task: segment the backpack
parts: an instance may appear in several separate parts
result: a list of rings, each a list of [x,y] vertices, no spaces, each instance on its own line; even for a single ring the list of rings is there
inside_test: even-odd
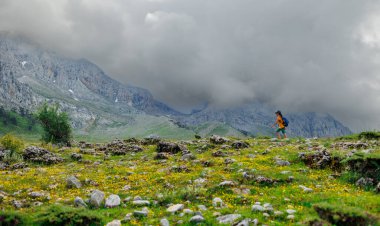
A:
[[[282,118],[284,126],[287,127],[288,127],[289,122],[287,118],[284,117]]]

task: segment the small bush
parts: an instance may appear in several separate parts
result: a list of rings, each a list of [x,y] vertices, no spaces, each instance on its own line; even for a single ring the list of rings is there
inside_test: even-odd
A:
[[[99,216],[92,212],[88,210],[79,209],[58,205],[54,205],[45,209],[39,214],[36,217],[35,224],[45,226],[65,226],[69,225],[82,226],[99,225],[103,225],[103,219]]]
[[[16,226],[27,225],[25,218],[21,215],[17,213],[11,212],[3,212],[1,213],[0,214],[0,226]]]
[[[371,131],[367,131],[365,132],[361,132],[358,137],[360,138],[358,139],[380,139],[380,132]]]
[[[376,225],[378,223],[378,219],[366,213],[361,210],[354,207],[344,206],[340,205],[336,205],[325,203],[320,203],[313,206],[317,213],[318,213],[319,217],[335,225],[356,226]]]
[[[72,137],[72,129],[70,124],[68,115],[64,112],[59,112],[58,105],[52,106],[48,106],[46,102],[39,110],[36,115],[38,119],[41,123],[44,130],[44,133],[42,137],[42,141],[49,142],[56,144],[60,144],[69,145]]]
[[[0,140],[1,145],[6,149],[9,150],[17,152],[21,150],[24,146],[24,144],[22,140],[16,137],[9,134],[5,134]]]
[[[7,158],[10,159],[14,158],[17,154],[17,152],[21,151],[24,147],[24,144],[22,140],[16,137],[9,134],[7,134],[1,138],[0,141],[1,145],[7,150],[9,150],[7,154]]]

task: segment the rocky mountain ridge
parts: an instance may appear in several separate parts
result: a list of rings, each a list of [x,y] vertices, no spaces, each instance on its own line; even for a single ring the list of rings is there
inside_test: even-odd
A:
[[[272,123],[274,109],[257,102],[233,108],[223,109],[216,109],[208,108],[189,114],[183,114],[154,99],[153,95],[148,91],[141,88],[123,84],[109,77],[96,65],[84,59],[76,60],[68,58],[46,51],[34,44],[20,37],[15,37],[5,34],[0,34],[0,104],[10,109],[18,109],[22,108],[33,111],[45,101],[59,103],[64,111],[68,112],[72,119],[74,127],[85,135],[95,128],[101,129],[112,128],[113,133],[126,128],[139,128],[142,121],[147,130],[155,135],[156,131],[150,131],[148,122],[171,129],[161,134],[177,133],[178,129],[187,130],[191,133],[206,131],[216,132],[221,131],[225,134],[255,134],[270,135],[274,132],[269,128]],[[305,113],[288,114],[291,125],[289,131],[292,136],[337,136],[350,133],[350,130],[327,114]],[[218,126],[218,130],[210,130],[214,124]]]

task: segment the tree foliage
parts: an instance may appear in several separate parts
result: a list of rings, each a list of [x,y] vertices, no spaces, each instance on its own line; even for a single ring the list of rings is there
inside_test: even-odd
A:
[[[70,145],[70,142],[72,134],[72,130],[69,119],[67,113],[59,111],[58,104],[50,106],[45,102],[42,107],[38,111],[36,115],[38,119],[41,123],[44,130],[43,137],[42,135],[42,140],[46,142],[50,142],[56,144],[61,144]]]

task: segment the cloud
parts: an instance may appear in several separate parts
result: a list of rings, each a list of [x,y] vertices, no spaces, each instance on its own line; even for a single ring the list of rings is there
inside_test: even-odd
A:
[[[287,111],[305,111],[328,112],[352,128],[360,129],[380,129],[380,123],[380,34],[378,28],[380,24],[380,3],[368,0],[359,1],[336,0],[306,1],[283,0],[265,1],[253,0],[219,1],[189,0],[178,1],[164,0],[116,0],[112,1],[92,0],[28,0],[1,0],[0,5],[0,30],[10,30],[27,36],[48,48],[71,57],[85,57],[102,67],[108,74],[122,82],[148,88],[159,99],[178,109],[187,110],[206,102],[216,106],[227,107],[254,100],[264,101]]]

